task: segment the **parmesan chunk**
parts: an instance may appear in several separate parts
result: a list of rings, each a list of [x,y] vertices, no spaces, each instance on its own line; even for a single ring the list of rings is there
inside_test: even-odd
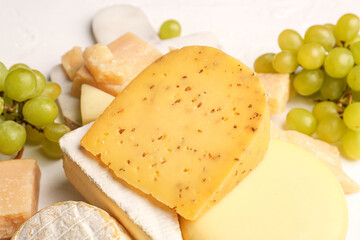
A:
[[[73,80],[75,76],[77,71],[83,66],[83,61],[82,52],[81,48],[76,46],[77,47],[75,47],[66,53],[62,56],[62,65],[68,77],[72,80]]]

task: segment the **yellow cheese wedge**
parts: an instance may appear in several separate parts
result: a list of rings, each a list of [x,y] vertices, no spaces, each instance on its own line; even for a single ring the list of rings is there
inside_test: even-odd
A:
[[[360,191],[360,186],[345,173],[342,167],[340,156],[340,153],[337,147],[332,145],[328,143],[311,137],[302,133],[296,131],[290,130],[282,130],[280,129],[272,123],[270,125],[270,134],[271,138],[275,138],[292,143],[296,145],[301,147],[311,153],[326,164],[336,177],[341,185],[343,189],[344,193],[349,194],[354,193]]]
[[[289,74],[271,73],[258,73],[257,75],[262,82],[268,95],[269,100],[270,112],[272,114],[278,114],[284,112],[289,98],[290,90],[290,76]]]
[[[180,220],[184,240],[238,240],[242,239],[251,240],[344,240],[347,232],[348,220],[347,203],[341,187],[332,173],[322,162],[306,151],[292,144],[271,138],[268,151],[264,159],[255,170],[219,203],[195,221]]]
[[[83,84],[82,86],[80,102],[80,108],[82,120],[82,124],[84,125],[97,119],[103,112],[109,104],[113,101],[114,97],[114,96],[111,95],[96,88],[86,84]]]
[[[0,162],[0,239],[8,239],[12,236],[22,223],[36,213],[37,209],[39,192],[40,171],[35,159],[20,159],[18,160],[8,160]]]
[[[77,46],[75,47],[66,53],[62,56],[62,65],[65,71],[69,78],[69,79],[73,80],[75,76],[77,71],[83,66],[83,62],[82,51],[80,47]]]
[[[209,47],[194,46],[172,51],[149,66],[123,91],[115,99],[89,130],[82,140],[82,145],[112,170],[119,177],[140,190],[151,195],[168,206],[175,209],[179,214],[188,219],[194,219],[218,201],[252,171],[263,158],[269,141],[269,117],[267,99],[264,88],[255,74],[247,67],[239,61],[217,49]]]

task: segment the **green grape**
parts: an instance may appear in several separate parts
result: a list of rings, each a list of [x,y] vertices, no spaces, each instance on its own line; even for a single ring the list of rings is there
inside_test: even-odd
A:
[[[290,73],[295,72],[298,67],[298,63],[296,59],[296,53],[292,52],[293,51],[284,50],[274,56],[273,63],[272,62],[273,67],[277,72],[282,73]]]
[[[41,126],[52,123],[56,118],[58,114],[58,109],[57,105],[52,99],[44,97],[37,97],[28,101],[24,104],[23,111],[23,115],[26,121],[33,125],[37,126]]]
[[[8,155],[12,155],[16,153],[22,149],[26,140],[26,132],[23,126],[13,121],[4,121],[4,122],[0,124],[0,152],[3,154]]]
[[[258,73],[274,73],[276,72],[273,67],[272,64],[273,59],[275,55],[274,53],[267,53],[260,56],[255,60],[254,65],[254,71]]]
[[[330,50],[329,52],[326,58],[325,57],[324,67],[327,74],[332,77],[337,78],[344,78],[349,72],[353,66],[354,64],[354,60],[352,54],[348,49],[340,47]]]
[[[333,35],[335,30],[335,25],[331,23],[327,23],[327,24],[322,25],[328,28],[328,29],[332,31]]]
[[[317,122],[314,116],[308,111],[304,109],[299,108],[295,108],[291,110],[290,110],[287,115],[286,122],[287,128],[290,130],[294,130],[303,133],[307,135],[312,135],[316,130]]]
[[[357,42],[351,45],[350,48],[352,54],[354,59],[354,61],[356,64],[360,64],[360,41],[358,42]]]
[[[358,92],[351,90],[352,99],[357,102],[360,102],[360,91]]]
[[[360,65],[356,65],[356,66],[352,68],[347,76],[347,83],[352,90],[356,91],[360,91]]]
[[[34,74],[36,78],[36,87],[32,94],[29,97],[30,99],[38,96],[42,93],[45,88],[46,82],[45,76],[40,72],[38,70],[34,70],[34,68],[32,71]]]
[[[34,144],[40,144],[43,138],[44,138],[44,134],[40,132],[36,129],[34,128],[30,125],[26,124],[25,126],[27,141]]]
[[[35,89],[36,87],[36,78],[34,74],[31,70],[28,70],[23,68],[19,68],[9,72],[9,73],[6,78],[5,83],[5,92],[7,96],[16,101],[22,102],[28,99]]]
[[[336,43],[336,40],[333,34],[331,29],[325,26],[319,25],[316,25],[309,27],[305,34],[304,41],[305,39],[305,43],[316,43],[320,44],[324,47],[326,51],[328,51],[334,47]]]
[[[303,39],[300,34],[295,31],[290,29],[285,29],[287,30],[282,31],[278,37],[278,43],[281,50],[287,50],[297,52],[299,49],[303,44]]]
[[[346,126],[350,129],[356,131],[360,131],[360,102],[356,102],[347,106],[344,111],[343,115],[343,119],[345,123]]]
[[[47,97],[53,100],[56,100],[57,98],[61,93],[61,88],[59,84],[52,82],[46,82],[45,87],[43,91],[40,95],[40,96],[45,97]]]
[[[175,20],[166,20],[161,26],[159,31],[159,35],[160,39],[167,39],[180,36],[181,32],[181,27],[179,23]]]
[[[313,70],[302,69],[296,76],[295,76],[293,84],[295,89],[297,93],[304,96],[308,96],[315,93],[320,90],[324,80],[324,75],[323,71],[319,69]]]
[[[333,143],[337,142],[342,138],[346,131],[346,127],[344,123],[341,118],[335,115],[327,115],[327,116],[322,119],[322,120],[318,122],[317,131],[318,138],[329,143]]]
[[[329,101],[324,101],[316,104],[313,108],[312,112],[317,121],[321,121],[323,118],[331,116],[338,116],[338,112],[339,108],[336,103]]]
[[[44,129],[44,134],[47,139],[53,142],[58,142],[61,137],[66,133],[70,131],[70,128],[63,124],[57,123],[51,123],[47,125],[46,125]]]
[[[18,63],[13,65],[9,68],[9,72],[13,71],[19,68],[23,68],[28,70],[32,70],[31,69],[28,65],[22,63]]]
[[[324,99],[332,100],[336,100],[340,98],[343,94],[346,88],[346,80],[343,78],[333,78],[325,74],[325,77],[324,82],[320,90],[321,94],[322,95]]]
[[[325,57],[325,50],[322,45],[321,45],[317,43],[305,43],[299,50],[297,56],[297,60],[298,62],[303,68],[311,70],[319,68],[323,65]]]
[[[6,121],[3,115],[1,115],[0,118],[0,124]]]
[[[5,87],[5,81],[7,74],[8,76],[8,71],[5,65],[1,62],[0,63],[0,91],[4,91]]]
[[[336,24],[334,33],[337,40],[337,41],[342,42],[346,42],[350,41],[354,38],[355,38],[359,31],[360,23],[359,19],[356,15],[352,14],[345,14],[338,20]]]
[[[360,132],[354,131],[348,129],[344,136],[342,140],[342,146],[344,151],[348,156],[349,158],[354,159],[359,159],[360,157]]]
[[[42,148],[46,154],[52,158],[57,158],[55,159],[61,158],[62,154],[62,151],[58,143],[47,140],[49,139],[43,138],[42,141]]]
[[[350,47],[354,44],[358,42],[360,42],[360,35],[357,35],[354,39],[349,42],[348,43],[348,44]]]
[[[1,96],[0,98],[0,115],[3,113],[5,102],[3,98]]]

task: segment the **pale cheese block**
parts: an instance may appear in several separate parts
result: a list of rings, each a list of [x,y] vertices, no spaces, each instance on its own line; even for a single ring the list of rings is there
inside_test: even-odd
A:
[[[85,239],[100,240],[131,240],[122,226],[107,213],[103,210],[85,203],[83,202],[67,201],[52,205],[41,210],[23,224],[12,238],[12,240],[29,240],[62,239],[81,240]]]
[[[88,130],[91,124],[88,124],[69,133],[60,139],[60,145],[64,153],[64,158],[63,165],[67,177],[75,187],[85,198],[89,202],[107,211],[121,223],[135,239],[142,240],[146,239],[149,240],[180,240],[182,239],[177,215],[175,211],[140,193],[115,177],[96,159],[80,147],[80,140]]]
[[[257,73],[258,77],[262,82],[268,95],[269,100],[270,112],[272,114],[278,114],[284,112],[286,108],[286,105],[289,99],[290,91],[290,74],[272,73]]]
[[[100,117],[96,121],[81,141],[82,145],[102,162],[121,179],[144,192],[152,195],[161,202],[174,209],[181,215],[189,219],[195,219],[218,201],[252,171],[263,158],[269,139],[269,117],[266,93],[260,81],[252,71],[239,61],[215,48],[198,46],[193,46],[171,51],[144,70],[124,91],[120,93]]]
[[[346,199],[340,185],[330,170],[316,157],[304,150],[292,144],[271,138],[268,150],[264,159],[254,171],[235,188],[220,202],[194,222],[181,218],[180,222],[184,240],[238,240],[242,239],[251,240],[262,240],[266,239],[277,240],[345,240],[348,224],[348,216]]]
[[[84,125],[97,119],[103,112],[109,104],[113,101],[115,97],[109,94],[89,85],[83,83],[82,87],[80,101],[80,107],[82,119],[82,124]]]
[[[25,221],[38,211],[37,210],[39,193],[40,176],[41,174],[39,168],[35,159],[18,159],[14,160],[8,160],[0,161],[0,239],[9,239],[21,225]]]
[[[280,139],[294,144],[306,150],[311,153],[326,164],[336,177],[341,185],[345,194],[349,194],[354,193],[360,191],[360,186],[345,173],[342,167],[340,153],[337,147],[325,142],[311,137],[305,134],[296,131],[290,130],[282,130],[272,123],[270,123],[270,137]]]
[[[82,55],[83,55],[81,48],[81,47],[76,46],[70,50],[63,55],[61,59],[62,61],[62,65],[66,73],[70,80],[73,80],[75,76],[77,71],[83,66],[83,59]]]

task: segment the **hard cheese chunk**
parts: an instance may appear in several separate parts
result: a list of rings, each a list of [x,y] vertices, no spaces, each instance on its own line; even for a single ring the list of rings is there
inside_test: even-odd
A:
[[[77,71],[83,66],[83,62],[82,51],[80,47],[75,47],[69,51],[62,56],[62,65],[69,79],[73,80],[75,76]]]
[[[220,202],[196,221],[180,220],[184,240],[212,240],[235,239],[258,240],[266,239],[287,240],[344,240],[347,232],[348,221],[347,204],[341,188],[333,174],[322,162],[306,151],[292,144],[271,138],[268,151],[264,159],[254,171]]]
[[[82,86],[80,102],[80,108],[82,120],[82,124],[84,125],[88,123],[97,119],[103,112],[109,104],[113,101],[114,97],[114,96],[111,95],[96,88],[86,84],[83,84]]]
[[[269,119],[267,99],[263,86],[254,73],[242,63],[217,49],[209,47],[192,46],[172,51],[145,69],[124,91],[120,93],[106,110],[96,121],[81,141],[82,145],[113,171],[115,175],[144,192],[150,194],[188,219],[195,219],[203,212],[217,202],[255,168],[262,159],[269,141]]]
[[[271,73],[258,73],[257,75],[263,84],[268,95],[269,100],[270,112],[272,114],[278,114],[284,112],[289,98],[290,90],[290,76],[289,74]]]
[[[12,240],[22,240],[35,239],[39,240],[52,239],[81,239],[104,240],[131,240],[122,226],[118,224],[116,220],[103,210],[82,202],[66,201],[52,205],[43,209],[25,222],[19,229],[13,237]]]
[[[0,162],[0,239],[6,239],[10,238],[23,222],[33,215],[37,210],[39,190],[40,172],[35,159],[22,159],[20,160],[8,160]]]

